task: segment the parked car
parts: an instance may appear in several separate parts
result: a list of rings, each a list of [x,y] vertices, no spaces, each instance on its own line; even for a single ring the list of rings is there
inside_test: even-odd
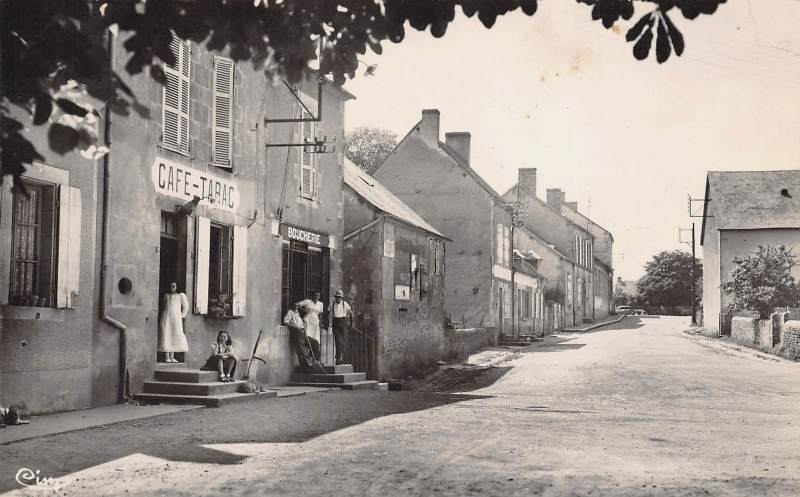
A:
[[[630,314],[633,309],[631,306],[623,305],[616,307],[616,313],[619,314]]]

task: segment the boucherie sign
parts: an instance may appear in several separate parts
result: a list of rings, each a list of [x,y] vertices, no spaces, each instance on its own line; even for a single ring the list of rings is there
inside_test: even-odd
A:
[[[240,195],[238,187],[234,181],[201,171],[167,159],[156,158],[151,169],[151,177],[156,192],[188,202],[196,196],[201,198],[201,204],[217,209],[228,211],[234,211],[238,208]]]
[[[284,238],[295,240],[322,247],[334,248],[331,237],[328,235],[315,232],[298,227],[286,224],[281,224],[281,233]]]

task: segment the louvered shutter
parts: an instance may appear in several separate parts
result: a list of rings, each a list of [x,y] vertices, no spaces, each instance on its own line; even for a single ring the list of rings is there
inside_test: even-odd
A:
[[[234,77],[234,62],[230,59],[219,57],[214,57],[214,95],[213,118],[212,153],[212,163],[218,167],[232,168],[232,120]]]
[[[190,42],[184,41],[174,35],[170,44],[170,49],[174,56],[176,61],[174,65],[164,64],[163,69],[167,80],[162,93],[162,142],[165,147],[180,152],[188,152],[189,146],[190,87],[191,57],[191,47]]]
[[[196,242],[194,286],[195,314],[207,314],[208,310],[209,274],[210,244],[210,219],[205,217],[198,216],[196,219]]]
[[[61,185],[58,190],[59,202],[58,237],[58,260],[56,290],[56,308],[71,308],[75,306],[75,297],[79,289],[81,214],[81,197],[79,189],[65,185]]]
[[[301,147],[301,183],[300,188],[302,196],[310,199],[314,198],[316,189],[315,166],[314,142],[315,134],[315,123],[311,121],[303,121],[301,124],[301,139],[304,143],[308,143],[308,146]],[[314,117],[305,111],[302,112],[303,119],[309,119]]]
[[[232,284],[233,288],[232,311],[233,316],[245,316],[246,293],[247,277],[247,226],[233,226],[233,280]]]

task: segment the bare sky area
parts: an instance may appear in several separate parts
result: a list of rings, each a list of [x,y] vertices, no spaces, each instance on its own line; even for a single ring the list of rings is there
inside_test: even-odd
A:
[[[472,166],[497,190],[503,192],[515,182],[517,167],[538,167],[538,197],[545,198],[545,189],[558,187],[567,192],[567,200],[578,202],[580,210],[614,233],[615,275],[627,280],[641,277],[644,263],[659,251],[687,247],[678,242],[678,228],[691,226],[686,195],[702,199],[706,170],[798,169],[800,158],[800,0],[732,0],[713,15],[690,22],[673,13],[673,19],[686,37],[686,53],[659,66],[653,53],[646,62],[635,61],[623,36],[630,22],[609,31],[590,19],[590,7],[567,0],[546,0],[532,19],[520,13],[499,18],[495,27],[487,31],[476,18],[459,17],[441,40],[409,28],[405,40],[399,45],[385,44],[382,56],[366,55],[365,62],[379,64],[376,77],[359,77],[345,86],[359,98],[347,105],[347,128],[370,126],[390,129],[402,137],[420,118],[421,108],[438,108],[441,112],[442,137],[447,130],[472,132]],[[632,22],[648,10],[640,5]],[[698,244],[700,219],[696,220]]]

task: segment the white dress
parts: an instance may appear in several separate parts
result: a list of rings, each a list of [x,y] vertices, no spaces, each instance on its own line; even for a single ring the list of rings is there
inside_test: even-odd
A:
[[[158,352],[184,352],[188,351],[188,343],[183,328],[183,323],[182,319],[186,317],[189,309],[187,297],[184,293],[166,293],[163,298],[163,308],[159,323],[161,332],[158,347]]]
[[[320,342],[320,328],[319,315],[324,311],[324,306],[321,300],[316,302],[316,305],[311,299],[307,299],[300,302],[305,308],[307,314],[303,317],[306,327],[306,333],[308,337],[313,338]]]

